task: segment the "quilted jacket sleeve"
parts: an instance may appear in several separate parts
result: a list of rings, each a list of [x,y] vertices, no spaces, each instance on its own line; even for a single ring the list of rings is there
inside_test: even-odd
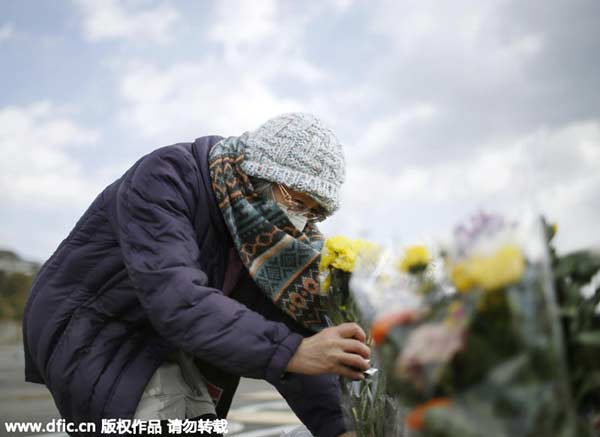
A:
[[[197,188],[200,184],[197,164],[188,150],[175,144],[158,149],[146,156],[121,183],[116,196],[117,234],[125,263],[141,303],[147,312],[150,321],[159,334],[174,345],[233,374],[241,376],[265,379],[270,382],[277,381],[283,374],[289,360],[304,337],[292,331],[283,323],[268,320],[240,303],[224,295],[222,291],[207,285],[207,276],[198,263],[200,251],[192,220],[197,208],[207,208],[197,202]]]
[[[292,410],[311,432],[315,437],[336,437],[351,429],[352,425],[345,421],[341,407],[339,379],[335,374],[307,375],[289,372],[281,379],[273,382],[274,386],[284,398]],[[279,309],[262,293],[247,292],[256,287],[249,275],[245,274],[240,282],[240,286],[232,293],[232,297],[259,313],[269,320],[284,322],[291,331],[306,336],[314,335],[314,333],[305,328]]]

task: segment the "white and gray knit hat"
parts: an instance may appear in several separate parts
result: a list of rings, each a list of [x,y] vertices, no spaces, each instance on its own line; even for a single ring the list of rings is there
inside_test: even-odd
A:
[[[240,166],[248,175],[283,184],[292,189],[309,195],[322,205],[329,215],[339,208],[339,190],[345,179],[345,160],[341,144],[333,132],[322,120],[308,113],[295,112],[280,115],[270,119],[255,130],[246,132],[241,136],[246,146],[246,156]]]

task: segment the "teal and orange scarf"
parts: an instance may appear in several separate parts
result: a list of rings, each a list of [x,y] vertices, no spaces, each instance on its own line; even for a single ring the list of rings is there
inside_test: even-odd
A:
[[[222,140],[213,146],[209,154],[209,164],[212,186],[227,226],[242,261],[255,283],[272,301],[278,307],[298,322],[316,333],[325,327],[326,300],[320,294],[318,267],[324,238],[316,226],[309,222],[303,232],[296,229],[276,202],[255,192],[248,176],[239,165],[243,161],[245,145],[242,137],[233,136]]]

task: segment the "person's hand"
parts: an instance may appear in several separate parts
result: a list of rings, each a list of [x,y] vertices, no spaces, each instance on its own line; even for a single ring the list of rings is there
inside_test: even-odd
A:
[[[337,326],[326,328],[316,334],[304,339],[293,356],[288,363],[286,371],[312,375],[328,373],[334,373],[354,379],[364,379],[363,372],[370,367],[368,360],[370,356],[370,348],[365,345],[366,335],[360,326],[355,323],[345,323]]]

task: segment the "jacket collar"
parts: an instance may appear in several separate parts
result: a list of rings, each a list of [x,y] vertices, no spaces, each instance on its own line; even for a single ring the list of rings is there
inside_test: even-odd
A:
[[[208,210],[211,221],[221,234],[230,235],[221,212],[218,206],[217,200],[211,185],[210,172],[208,162],[210,149],[224,137],[213,135],[211,136],[205,136],[197,138],[192,144],[192,151],[199,167],[200,171],[200,181],[203,186],[198,188],[205,190],[208,203]]]

